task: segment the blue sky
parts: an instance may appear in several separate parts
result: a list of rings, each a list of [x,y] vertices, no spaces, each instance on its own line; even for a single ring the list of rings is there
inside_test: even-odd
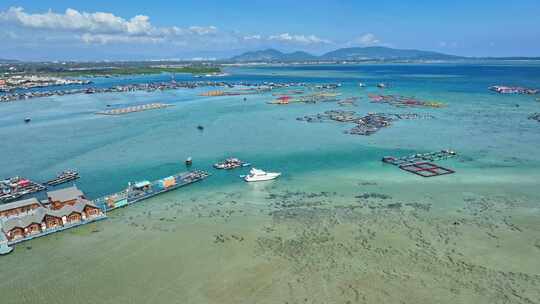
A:
[[[286,51],[303,50],[317,54],[342,47],[379,45],[400,48],[410,48],[439,51],[452,54],[471,56],[540,56],[540,0],[494,1],[400,1],[396,0],[376,1],[162,1],[62,1],[19,1],[1,0],[0,5],[0,57],[35,60],[46,59],[144,59],[212,57],[226,57],[245,51],[271,47]]]

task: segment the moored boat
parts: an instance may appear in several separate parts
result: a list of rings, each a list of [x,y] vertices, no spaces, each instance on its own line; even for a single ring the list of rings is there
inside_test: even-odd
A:
[[[251,182],[264,181],[272,180],[277,178],[282,174],[278,172],[266,172],[262,170],[254,168],[252,168],[249,173],[248,175],[244,176],[244,180],[247,182]]]
[[[57,177],[47,182],[47,185],[52,186],[54,186],[69,182],[70,181],[80,178],[79,174],[77,171],[73,170],[65,170],[57,175]]]
[[[228,158],[223,161],[217,163],[212,166],[217,169],[222,169],[229,170],[241,167],[246,167],[252,165],[237,158]]]

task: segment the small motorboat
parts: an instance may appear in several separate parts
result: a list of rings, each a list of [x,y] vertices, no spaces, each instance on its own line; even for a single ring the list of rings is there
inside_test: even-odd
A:
[[[252,168],[249,173],[249,174],[243,177],[246,182],[250,182],[265,181],[272,180],[278,178],[281,174],[282,173],[274,172],[266,172],[262,170],[254,168]]]
[[[31,118],[30,117],[26,117],[24,120],[25,123],[27,123],[31,122]]]
[[[251,166],[251,164],[243,161],[237,158],[228,158],[223,161],[217,163],[212,166],[217,169],[222,169],[229,170],[241,167],[244,167]]]
[[[47,185],[51,186],[55,186],[75,180],[79,178],[81,178],[80,177],[79,173],[75,170],[66,170],[62,172],[58,174],[57,174],[56,178],[46,182]]]
[[[185,162],[186,166],[191,166],[192,164],[192,157],[188,157]]]
[[[362,88],[367,86],[363,83],[361,82],[357,84],[359,85],[358,86]]]
[[[378,83],[380,84],[377,84],[377,87],[382,89],[385,88],[386,88],[386,84],[382,83]]]
[[[205,129],[204,128],[202,125],[198,125],[197,128],[197,129],[201,131]]]

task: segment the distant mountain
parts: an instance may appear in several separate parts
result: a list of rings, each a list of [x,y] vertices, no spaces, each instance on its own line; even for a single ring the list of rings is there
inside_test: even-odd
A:
[[[329,52],[320,56],[315,56],[305,52],[284,53],[274,49],[269,49],[258,51],[247,52],[231,58],[230,60],[242,62],[251,61],[302,61],[325,60],[415,60],[441,60],[464,59],[462,57],[429,51],[396,49],[385,47],[357,47],[353,48],[344,48]]]
[[[325,54],[321,56],[321,59],[326,60],[362,60],[369,59],[392,60],[398,59],[413,60],[435,60],[456,59],[465,58],[462,57],[429,51],[413,50],[396,49],[385,47],[356,47],[354,48],[343,48]]]
[[[317,57],[308,53],[299,51],[291,53],[284,53],[274,49],[267,49],[265,50],[253,51],[244,53],[240,55],[232,57],[230,60],[233,61],[243,62],[250,61],[297,61],[316,60]]]

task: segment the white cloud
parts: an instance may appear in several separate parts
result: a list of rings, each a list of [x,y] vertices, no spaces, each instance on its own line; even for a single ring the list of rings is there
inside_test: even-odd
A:
[[[439,47],[444,48],[454,48],[458,47],[458,43],[456,42],[452,42],[442,41],[440,42],[439,43]]]
[[[191,32],[196,34],[201,35],[213,34],[217,32],[217,28],[214,26],[205,26],[207,27],[201,26],[192,26],[188,28]]]
[[[259,40],[263,37],[260,35],[246,35],[248,36],[244,36],[243,39],[246,40]]]
[[[175,56],[181,53],[189,53],[197,56],[199,51],[226,52],[231,50],[275,47],[273,48],[306,49],[315,50],[338,44],[311,34],[293,34],[288,32],[266,35],[255,32],[247,33],[231,30],[223,30],[211,25],[171,26],[156,26],[148,16],[141,14],[128,18],[121,17],[109,12],[85,12],[70,8],[62,12],[55,12],[51,10],[42,12],[27,12],[21,7],[10,7],[4,11],[0,10],[0,37],[4,45],[10,46],[10,50],[16,54],[18,49],[25,48],[30,55],[36,50],[53,49],[60,49],[68,54],[73,50],[80,51],[82,45],[85,50],[99,50],[99,54],[105,54],[109,51],[115,54],[130,53],[148,54],[152,57],[158,54],[171,54]],[[44,56],[61,56],[59,53]],[[138,47],[143,44],[148,47]]]
[[[268,40],[272,40],[284,42],[298,43],[305,44],[328,44],[332,42],[329,40],[323,39],[318,37],[314,35],[292,35],[288,33],[283,33],[276,35],[272,35],[268,37]]]
[[[117,33],[122,33],[134,35],[149,34],[156,29],[150,24],[148,16],[138,15],[128,20],[116,16],[110,13],[99,12],[93,13],[81,13],[76,10],[68,8],[63,15],[50,11],[40,14],[27,14],[22,7],[12,7],[5,11],[0,13],[0,20],[9,22],[23,27],[39,29],[44,29],[85,32],[92,33],[104,33],[108,34]]]
[[[116,43],[157,43],[162,42],[165,40],[164,38],[148,36],[126,36],[120,35],[98,34],[92,34],[86,33],[82,35],[81,34],[80,39],[85,43],[90,44],[97,43],[101,44]]]
[[[157,27],[151,24],[149,17],[144,15],[137,15],[127,20],[111,13],[99,12],[92,13],[82,12],[69,8],[62,14],[51,12],[30,14],[25,12],[23,8],[17,7],[12,7],[7,10],[0,13],[0,21],[23,28],[31,29],[57,31],[58,32],[71,32],[80,33],[80,38],[83,42],[88,43],[131,42],[155,42],[164,41],[167,39],[174,39],[185,38],[185,36],[194,35],[202,36],[217,33],[218,29],[214,26],[191,26],[185,29],[177,27]]]
[[[371,46],[381,44],[381,40],[377,38],[374,34],[370,33],[367,33],[359,37],[354,41],[362,46]]]

